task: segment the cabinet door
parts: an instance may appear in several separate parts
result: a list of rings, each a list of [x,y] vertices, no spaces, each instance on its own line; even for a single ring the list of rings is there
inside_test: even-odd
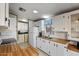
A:
[[[64,56],[64,46],[61,44],[55,43],[56,45],[56,55],[59,56]]]
[[[55,16],[55,20],[53,20],[53,24],[54,22],[53,27],[54,27],[56,31],[69,31],[70,29],[71,24],[70,21],[71,23],[70,19],[70,15],[66,13],[67,14],[63,14]]]
[[[41,44],[41,38],[37,38],[37,48],[39,48],[40,50]]]
[[[46,39],[41,39],[41,47],[40,45],[41,49],[42,50],[44,51],[45,47],[45,41],[44,40]]]
[[[24,34],[20,34],[19,36],[18,34],[19,42],[20,43],[24,42]]]
[[[64,55],[67,56],[79,56],[79,53],[66,49],[65,50],[64,54],[65,53]]]
[[[69,56],[67,54],[69,53],[66,51],[68,51],[66,47],[64,50],[64,56]]]
[[[68,55],[71,56],[79,56],[79,53],[69,50],[68,51]]]
[[[5,24],[5,3],[0,3],[0,26],[4,26]]]
[[[56,50],[55,43],[51,41],[50,42],[50,46],[49,47],[50,51],[49,55],[54,56],[56,56]]]
[[[43,40],[44,44],[43,47],[44,53],[45,51],[48,55],[49,53],[49,40]]]
[[[7,3],[5,3],[5,16],[6,20],[5,24],[8,28],[9,16],[9,4]]]

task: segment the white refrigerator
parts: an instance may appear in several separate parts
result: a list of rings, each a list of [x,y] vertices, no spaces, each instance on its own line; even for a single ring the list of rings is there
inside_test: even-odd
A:
[[[33,42],[33,47],[36,47],[36,41],[39,34],[38,27],[34,27],[33,30],[33,40],[34,44]]]
[[[35,48],[36,48],[36,40],[39,34],[38,27],[34,27],[30,30],[29,35],[29,44]]]

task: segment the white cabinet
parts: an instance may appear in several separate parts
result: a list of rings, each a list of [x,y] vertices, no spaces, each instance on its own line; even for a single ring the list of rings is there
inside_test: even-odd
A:
[[[49,55],[54,56],[63,56],[64,54],[64,46],[61,44],[54,42],[50,41],[50,51]]]
[[[36,44],[37,48],[39,48],[40,50],[41,46],[41,38],[37,37],[37,46]]]
[[[61,14],[54,17],[54,18],[52,26],[55,31],[66,31],[70,30],[70,18],[69,20],[70,16],[68,13],[64,13],[66,14]]]
[[[43,51],[48,54],[49,54],[49,40],[44,39],[40,38],[37,38],[37,48],[41,49]]]
[[[55,43],[56,49],[56,56],[64,56],[64,45],[57,43]]]
[[[2,27],[5,23],[5,4],[4,3],[0,3],[0,27],[2,24]]]
[[[37,48],[41,49],[43,51],[49,55],[52,56],[64,56],[65,52],[64,54],[65,51],[65,47],[64,49],[65,46],[61,44],[48,40],[40,38],[37,38]]]
[[[42,40],[43,45],[42,43],[42,49],[45,53],[49,54],[49,40],[43,39]]]
[[[7,28],[8,27],[8,23],[9,13],[9,5],[6,3],[0,3],[0,27],[3,28]]]
[[[7,19],[5,23],[8,28],[9,24],[9,4],[7,2],[5,5],[5,9],[6,13],[5,11],[6,20]]]
[[[56,51],[55,42],[50,41],[50,43],[49,50],[50,48],[49,52],[50,51],[49,55],[54,56],[56,56]]]
[[[79,56],[79,53],[68,49],[65,49],[65,56]]]
[[[34,22],[34,26],[35,26],[39,27],[39,32],[44,31],[45,30],[44,21],[45,20],[42,20]]]

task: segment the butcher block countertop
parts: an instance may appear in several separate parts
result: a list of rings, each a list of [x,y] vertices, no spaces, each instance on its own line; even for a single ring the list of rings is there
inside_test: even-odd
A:
[[[62,44],[66,44],[71,41],[68,41],[70,40],[65,39],[53,38],[50,39],[46,37],[39,37],[47,40],[49,40],[55,42]]]
[[[52,41],[63,44],[66,44],[70,41],[66,39],[56,39],[52,40]]]
[[[69,44],[67,48],[68,49],[79,53],[79,49],[74,45],[73,44]]]

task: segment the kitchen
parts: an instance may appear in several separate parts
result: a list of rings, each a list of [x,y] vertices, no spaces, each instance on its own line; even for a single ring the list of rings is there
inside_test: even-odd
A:
[[[61,4],[63,3],[54,3],[56,4],[50,3],[45,3],[47,4],[41,3],[36,3],[38,4],[32,3],[28,3],[30,4],[24,3],[0,3],[0,11],[1,9],[0,14],[0,56],[79,56],[79,27],[78,29],[79,25],[79,6],[78,8],[79,4],[77,3],[72,3],[74,4],[69,3],[65,4],[67,3]],[[64,5],[63,6],[63,7],[60,6]],[[72,6],[73,4],[73,8]],[[64,7],[65,6],[67,7]],[[45,14],[47,15],[44,15]]]

